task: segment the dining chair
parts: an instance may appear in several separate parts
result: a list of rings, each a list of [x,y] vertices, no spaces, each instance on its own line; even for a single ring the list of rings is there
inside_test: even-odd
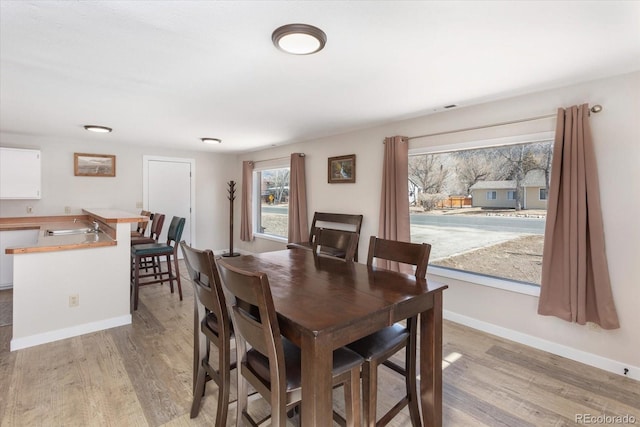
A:
[[[131,288],[132,295],[131,302],[133,311],[137,310],[139,287],[145,285],[169,281],[171,293],[174,293],[173,281],[177,282],[180,300],[182,300],[182,292],[178,261],[178,252],[179,242],[186,222],[185,218],[174,216],[169,227],[166,244],[158,243],[149,243],[132,245],[131,248],[132,270],[133,270]],[[153,272],[141,274],[140,272],[142,259],[159,257],[166,256],[167,271],[163,272],[159,265]],[[171,260],[172,256],[175,268],[175,275],[172,269]],[[153,280],[143,281],[139,279],[153,277]]]
[[[326,228],[345,229],[345,227],[349,227],[348,231],[353,231],[360,234],[363,219],[363,215],[349,214],[319,212],[315,211],[313,217],[310,229],[308,241],[302,242],[292,242],[287,244],[287,248],[300,248],[309,250],[313,250],[313,242],[318,228]],[[356,253],[355,251],[354,261],[358,261],[358,248],[356,244]]]
[[[137,227],[136,230],[132,230],[131,233],[131,237],[143,237],[145,233],[150,220],[152,220],[153,216],[150,211],[142,210],[140,214],[141,216],[148,217],[149,221],[141,221],[137,223]]]
[[[198,415],[207,380],[211,379],[217,384],[219,390],[215,426],[224,427],[226,423],[229,403],[231,370],[236,368],[236,364],[231,362],[230,358],[231,350],[231,341],[234,337],[233,329],[213,252],[209,250],[198,250],[187,245],[183,240],[180,244],[189,276],[194,288],[194,347],[193,400],[189,417],[194,418]],[[217,368],[210,364],[211,353],[210,348],[211,343],[217,347]]]
[[[420,425],[419,405],[417,392],[416,365],[417,316],[407,319],[405,327],[400,323],[396,323],[346,346],[362,356],[365,360],[362,370],[363,402],[364,425],[368,427],[383,426],[393,419],[405,406],[409,407],[410,418],[413,426]],[[367,261],[367,265],[373,267],[374,259],[382,259],[415,266],[415,275],[417,279],[425,279],[431,247],[428,243],[411,243],[377,238],[371,235]],[[381,363],[404,377],[406,393],[404,397],[377,421],[376,409],[377,403],[378,367]],[[405,363],[404,368],[390,360],[391,357],[405,347]]]
[[[271,404],[271,426],[285,426],[287,413],[300,403],[302,398],[301,385],[301,353],[300,348],[281,335],[268,278],[265,273],[245,271],[229,264],[223,259],[219,259],[218,264],[223,285],[235,298],[232,306],[238,366],[238,378],[237,427],[245,420],[252,425],[257,425],[247,410],[247,382],[266,400]],[[360,389],[359,385],[360,369],[363,359],[353,351],[343,347],[333,351],[333,384],[344,386],[346,414],[346,424],[350,426],[360,425]]]
[[[346,261],[350,262],[354,261],[357,246],[359,238],[359,234],[354,232],[342,230],[318,228],[313,243],[313,249],[314,253],[327,256],[344,259]]]

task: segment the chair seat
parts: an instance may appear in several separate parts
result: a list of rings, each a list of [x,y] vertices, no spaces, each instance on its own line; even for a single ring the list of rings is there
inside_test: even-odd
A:
[[[214,333],[217,336],[219,336],[220,330],[220,326],[217,318],[214,313],[210,312],[205,317],[202,321],[202,327],[207,329]],[[229,326],[232,338],[234,335],[233,326],[230,320],[229,322]]]
[[[135,245],[131,247],[131,254],[136,256],[153,255],[168,255],[173,254],[174,248],[168,245],[156,243],[145,244]]]
[[[397,323],[365,337],[357,341],[347,345],[347,347],[360,355],[367,361],[378,358],[380,355],[384,355],[389,351],[407,340],[410,333],[408,329],[400,324]]]
[[[294,390],[301,387],[301,353],[300,348],[287,339],[283,337],[283,344],[285,359],[285,366],[287,387],[287,391]],[[345,347],[341,347],[333,352],[333,372],[334,376],[344,373],[361,364],[363,360],[359,355]],[[254,373],[262,379],[262,381],[268,384],[270,376],[268,358],[251,348],[246,355],[246,363]]]

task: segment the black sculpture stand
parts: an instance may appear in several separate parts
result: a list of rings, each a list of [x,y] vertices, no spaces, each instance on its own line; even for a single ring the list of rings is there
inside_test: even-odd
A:
[[[234,252],[233,247],[233,230],[234,226],[233,222],[234,214],[234,208],[233,208],[235,197],[235,181],[229,181],[228,184],[229,188],[228,191],[229,195],[228,198],[230,202],[230,235],[229,233],[230,241],[230,245],[229,252],[223,253],[222,257],[235,257],[241,254]]]

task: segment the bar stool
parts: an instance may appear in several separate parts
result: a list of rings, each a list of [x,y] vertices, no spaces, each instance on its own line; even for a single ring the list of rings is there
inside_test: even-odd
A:
[[[131,299],[132,311],[137,311],[139,286],[169,281],[171,293],[174,293],[173,280],[177,282],[180,299],[182,301],[182,293],[178,262],[177,253],[180,239],[186,222],[185,218],[182,218],[174,216],[169,227],[166,244],[156,243],[137,244],[131,246],[132,271],[133,270],[131,286],[132,297]],[[165,255],[167,262],[167,271],[163,272],[159,265],[157,270],[152,273],[140,274],[141,261],[145,258],[159,258]],[[141,282],[140,278],[155,277],[152,280]],[[171,259],[172,255],[175,267],[175,275],[172,270]]]

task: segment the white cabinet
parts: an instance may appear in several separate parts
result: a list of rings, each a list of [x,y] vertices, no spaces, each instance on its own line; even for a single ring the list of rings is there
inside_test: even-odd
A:
[[[0,199],[41,199],[41,154],[39,150],[0,147]]]
[[[12,288],[13,278],[13,255],[4,253],[7,247],[24,246],[31,246],[38,242],[39,229],[34,229],[32,230],[14,230],[0,231],[0,289]]]

